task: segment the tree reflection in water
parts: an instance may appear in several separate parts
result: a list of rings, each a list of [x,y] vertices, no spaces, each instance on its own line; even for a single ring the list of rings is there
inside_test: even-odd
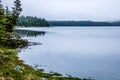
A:
[[[20,30],[17,29],[13,31],[15,32],[22,36],[31,37],[44,36],[46,32],[44,31],[38,31],[26,30]]]

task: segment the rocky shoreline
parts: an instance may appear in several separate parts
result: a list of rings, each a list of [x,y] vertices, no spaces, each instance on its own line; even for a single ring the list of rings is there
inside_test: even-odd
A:
[[[6,34],[7,40],[5,44],[5,46],[7,46],[11,48],[20,48],[24,47],[28,45],[28,40],[26,39],[22,39],[21,36],[14,32],[7,32]]]
[[[35,45],[41,45],[43,43],[31,42],[30,42],[26,39],[20,38],[22,37],[18,34],[14,32],[7,32],[6,34],[7,40],[5,44],[5,46],[15,49],[13,48],[22,48]]]

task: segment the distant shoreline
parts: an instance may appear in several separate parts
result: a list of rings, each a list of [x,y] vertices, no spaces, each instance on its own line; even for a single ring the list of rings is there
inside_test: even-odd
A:
[[[48,21],[51,27],[52,26],[120,26],[120,21],[108,22],[100,21],[102,22],[94,21]]]
[[[16,26],[13,28],[46,28],[59,27],[84,27],[82,28],[87,27],[102,27],[100,28],[105,27],[120,27],[120,26],[52,26],[46,27],[36,26],[38,27],[34,26],[26,26],[28,27],[24,26]]]
[[[39,28],[39,27],[42,28],[47,28],[47,26],[43,27],[44,26],[26,26],[28,27],[24,26],[15,26],[15,28],[36,28],[34,27]]]

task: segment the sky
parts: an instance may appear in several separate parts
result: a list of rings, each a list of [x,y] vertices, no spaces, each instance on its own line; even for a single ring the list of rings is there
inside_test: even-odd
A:
[[[23,10],[21,14],[21,15],[30,16],[35,16],[47,19],[48,20],[76,20],[74,21],[84,20],[101,21],[116,21],[120,20],[120,0],[21,0]],[[13,4],[13,1],[15,0],[2,0],[2,2],[4,5],[4,6],[8,5],[10,8]]]

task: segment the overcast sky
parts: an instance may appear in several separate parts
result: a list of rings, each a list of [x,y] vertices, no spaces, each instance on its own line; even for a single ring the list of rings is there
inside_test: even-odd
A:
[[[21,0],[22,4],[22,6],[23,10],[21,15],[30,16],[35,16],[44,18],[48,20],[91,20],[95,21],[93,20],[102,21],[107,21],[120,20],[120,0]],[[5,5],[3,6],[8,5],[11,7],[11,4],[12,6],[14,0],[2,0],[2,3]]]

